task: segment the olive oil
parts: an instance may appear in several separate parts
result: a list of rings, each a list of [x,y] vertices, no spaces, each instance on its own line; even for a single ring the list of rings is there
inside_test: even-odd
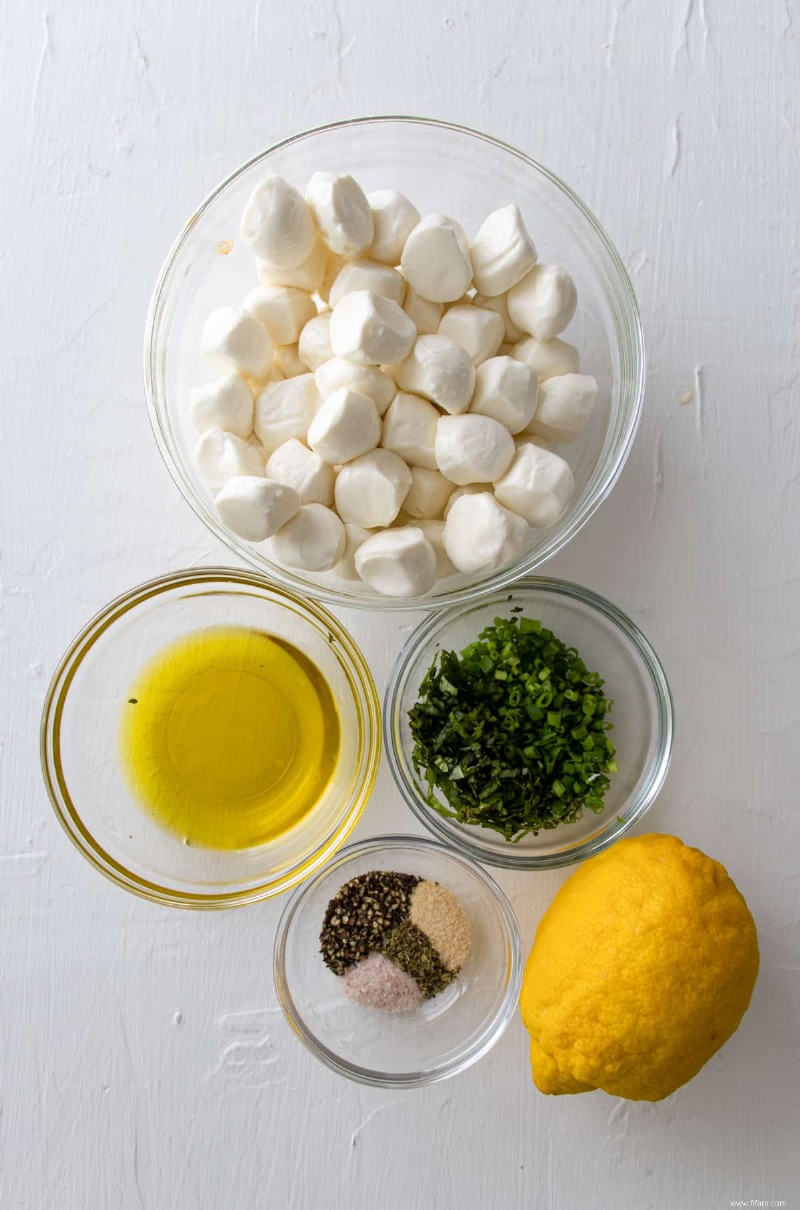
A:
[[[245,628],[213,628],[179,640],[162,652],[141,672],[122,707],[121,746],[124,766],[135,793],[155,820],[189,844],[227,850],[249,848],[277,839],[303,820],[319,801],[334,772],[340,749],[340,722],[331,689],[319,670],[301,651],[279,637]]]

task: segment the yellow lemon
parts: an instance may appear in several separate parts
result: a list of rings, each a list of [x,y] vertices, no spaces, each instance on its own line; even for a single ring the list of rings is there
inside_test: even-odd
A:
[[[735,1031],[749,1003],[759,965],[756,928],[745,901],[722,865],[673,836],[653,834],[621,841],[585,863],[562,886],[540,922],[524,974],[520,1003],[522,1019],[531,1037],[531,1060],[534,1083],[545,1094],[577,1093],[599,1089],[630,1100],[661,1100],[694,1076]]]

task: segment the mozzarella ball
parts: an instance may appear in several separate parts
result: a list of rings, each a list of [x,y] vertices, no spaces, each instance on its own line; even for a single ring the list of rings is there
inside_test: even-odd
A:
[[[321,403],[308,429],[307,442],[311,449],[330,465],[346,463],[378,446],[381,435],[381,422],[375,404],[369,396],[345,387],[336,391]]]
[[[395,397],[384,416],[381,443],[385,448],[393,451],[410,464],[435,470],[437,465],[434,449],[437,426],[440,414],[432,404],[422,398],[400,391]]]
[[[455,300],[443,304],[444,314],[455,308],[460,307],[467,307],[473,304],[474,294],[468,291]]]
[[[342,521],[332,510],[318,503],[310,503],[300,507],[299,511],[272,538],[273,553],[278,560],[287,566],[315,572],[328,571],[340,561],[345,549],[345,530]]]
[[[411,518],[430,519],[441,518],[445,507],[454,489],[454,485],[438,471],[420,466],[411,466],[412,484],[403,502],[403,510]]]
[[[528,537],[528,525],[521,517],[502,506],[489,491],[473,495],[464,495],[454,503],[446,519],[443,537],[444,548],[453,565],[461,572],[469,573],[498,570],[520,554]]]
[[[553,376],[579,372],[579,354],[574,346],[557,338],[542,342],[533,337],[527,337],[516,344],[511,354],[515,359],[525,363],[537,372],[540,384]]]
[[[194,450],[194,458],[199,471],[211,488],[217,491],[230,479],[240,476],[254,476],[263,477],[264,473],[263,451],[234,434],[213,428],[205,432],[197,443]]]
[[[552,443],[539,436],[534,436],[530,431],[526,431],[514,436],[515,447],[517,450],[523,446],[532,443],[536,444],[539,448],[548,450],[552,449]]]
[[[287,345],[275,345],[272,375],[281,375],[285,378],[294,377],[309,372],[305,362],[300,358],[298,345],[296,343]]]
[[[517,327],[543,341],[548,341],[562,331],[569,323],[575,312],[577,301],[577,293],[573,280],[565,270],[556,265],[537,265],[508,292],[508,309],[511,320]]]
[[[443,511],[443,516],[445,521],[456,501],[464,495],[473,495],[486,492],[487,488],[486,484],[480,484],[476,483],[462,486],[456,488],[449,497]],[[530,436],[525,440],[530,441]]]
[[[398,272],[389,266],[368,260],[346,261],[332,285],[329,294],[329,303],[332,308],[348,293],[360,290],[368,290],[373,293],[392,300],[402,307],[406,289],[406,283]]]
[[[197,432],[202,433],[214,428],[234,433],[241,438],[247,438],[252,431],[254,406],[252,392],[246,381],[237,373],[231,373],[215,381],[193,389],[190,394],[189,411],[192,422]]]
[[[266,474],[268,478],[291,487],[297,493],[302,504],[319,503],[328,506],[332,505],[335,474],[332,467],[296,438],[290,438],[272,452],[266,463]]]
[[[446,553],[443,542],[443,535],[445,524],[444,520],[434,519],[421,519],[413,523],[424,532],[423,533],[431,545],[436,556],[436,571],[437,579],[442,579],[455,574],[456,570]]]
[[[439,333],[448,337],[463,348],[475,365],[495,355],[503,339],[504,327],[503,318],[493,311],[469,305],[459,305],[448,309],[440,322]]]
[[[411,286],[407,284],[404,306],[404,310],[415,325],[418,335],[433,334],[437,333],[444,309],[443,304],[429,301],[421,297]]]
[[[256,400],[254,425],[255,431],[265,450],[270,453],[291,438],[304,438],[321,401],[315,383],[313,374],[307,373],[279,382],[269,384]]]
[[[296,343],[303,327],[316,313],[316,306],[308,293],[293,287],[267,286],[259,286],[249,292],[243,302],[243,307],[267,328],[275,344],[281,346]]]
[[[451,415],[467,411],[475,386],[475,368],[464,349],[446,336],[434,334],[419,337],[405,360],[391,369],[395,380],[402,389],[429,399]]]
[[[295,267],[287,268],[276,265],[265,258],[256,257],[258,279],[263,285],[272,286],[293,287],[309,292],[317,291],[322,283],[327,264],[329,253],[324,243],[318,239],[305,260]]]
[[[505,426],[512,435],[523,431],[531,423],[536,409],[538,383],[536,373],[527,365],[508,357],[493,357],[479,365],[476,372],[476,386],[469,412],[490,417]]]
[[[588,375],[570,373],[549,378],[539,388],[537,407],[528,431],[551,442],[566,443],[573,441],[583,429],[592,412],[598,389],[596,380]]]
[[[346,294],[333,310],[330,328],[331,345],[334,355],[364,364],[380,365],[400,361],[408,355],[415,340],[416,328],[396,302],[364,290]]]
[[[352,581],[360,581],[355,565],[355,556],[357,551],[366,539],[372,535],[370,530],[358,525],[345,524],[345,547],[344,552],[340,560],[333,569],[332,574],[341,579]]]
[[[404,277],[419,295],[434,302],[447,302],[460,298],[469,287],[472,277],[472,269],[467,238],[459,223],[443,215],[431,215],[421,220],[408,236],[401,257],[401,266]]]
[[[571,498],[575,488],[574,476],[568,463],[559,455],[531,443],[519,446],[510,468],[494,486],[495,497],[503,505],[524,518],[532,526],[543,527],[552,525],[560,519]]]
[[[343,257],[331,252],[328,256],[324,274],[321,283],[317,289],[317,293],[321,301],[327,304],[329,301],[330,291],[341,269],[349,262]]]
[[[331,312],[325,312],[315,316],[306,323],[300,334],[298,345],[298,354],[309,370],[314,371],[333,356],[330,341]]]
[[[374,236],[368,253],[372,260],[394,266],[399,264],[404,245],[409,234],[420,221],[420,213],[405,196],[393,190],[378,190],[367,195],[373,218]]]
[[[292,488],[262,477],[238,476],[229,480],[215,498],[216,508],[222,522],[237,535],[253,542],[263,541],[272,536],[296,514],[300,507],[300,498]]]
[[[414,526],[388,530],[372,535],[361,544],[355,554],[355,567],[362,580],[383,595],[401,598],[419,596],[429,591],[435,583],[437,562],[435,551],[420,528]]]
[[[302,195],[279,176],[270,176],[254,189],[245,205],[240,224],[240,235],[256,254],[281,269],[291,269],[303,263],[311,252],[316,240],[316,229],[310,209]]]
[[[435,454],[439,470],[455,484],[490,483],[503,476],[511,464],[515,450],[514,442],[507,429],[495,420],[485,416],[469,414],[461,416],[444,416],[438,422],[435,443]]]
[[[511,321],[508,311],[507,294],[502,294],[491,297],[477,292],[472,301],[474,306],[493,311],[499,315],[503,321],[504,327],[504,334],[503,341],[513,344],[523,339],[526,334]]]
[[[527,231],[518,205],[509,204],[492,212],[481,226],[470,248],[474,281],[478,291],[489,296],[496,296],[507,292],[525,276],[536,263],[536,249]]]
[[[317,368],[315,372],[315,380],[320,394],[324,398],[343,387],[348,387],[367,395],[372,398],[378,410],[379,415],[383,415],[397,392],[397,387],[393,380],[376,367],[364,365],[338,357],[334,357]]]
[[[264,325],[243,309],[227,306],[212,311],[205,321],[201,339],[202,351],[209,357],[226,368],[256,379],[264,378],[271,368],[274,348],[272,338]]]
[[[407,465],[399,456],[388,450],[375,449],[342,467],[336,479],[334,494],[336,508],[343,521],[371,528],[392,525],[412,484],[412,475]]]
[[[366,252],[372,242],[374,233],[372,213],[364,192],[350,175],[336,175],[326,172],[317,172],[310,179],[306,193],[307,200],[310,205],[323,240],[330,250],[349,259],[354,259]]]

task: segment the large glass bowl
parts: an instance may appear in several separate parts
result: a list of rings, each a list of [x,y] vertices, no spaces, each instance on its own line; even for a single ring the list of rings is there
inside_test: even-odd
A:
[[[159,447],[180,490],[209,529],[248,564],[286,586],[328,602],[371,608],[425,608],[477,597],[514,580],[544,563],[573,537],[611,490],[628,455],[639,418],[644,375],[642,334],[633,287],[614,246],[584,203],[557,177],[523,153],[495,139],[465,128],[421,118],[379,117],[343,122],[301,133],[260,154],[223,181],[195,211],[167,257],[152,297],[145,333],[145,383],[150,416]],[[422,212],[451,213],[472,235],[490,210],[514,200],[522,209],[542,260],[563,263],[575,280],[580,298],[576,316],[564,335],[580,349],[582,368],[597,378],[601,389],[592,419],[578,441],[564,450],[576,477],[576,492],[569,507],[557,525],[531,533],[530,544],[519,558],[494,573],[453,576],[439,582],[428,595],[401,601],[380,596],[364,584],[291,570],[270,559],[267,543],[256,548],[224,527],[214,511],[212,494],[197,472],[191,452],[197,438],[188,420],[186,403],[189,390],[213,375],[200,350],[200,334],[207,312],[224,304],[237,304],[256,282],[252,253],[239,239],[239,219],[247,197],[263,176],[277,172],[302,190],[317,169],[352,173],[366,190],[394,187],[407,194]]]
[[[425,838],[392,834],[355,843],[342,850],[328,866],[294,893],[285,909],[277,930],[274,957],[275,983],[282,1010],[297,1035],[318,1059],[340,1074],[365,1084],[384,1087],[415,1087],[441,1080],[466,1069],[488,1052],[504,1030],[516,1010],[522,971],[521,943],[516,918],[503,892],[477,864]],[[327,904],[346,881],[373,870],[388,870],[418,875],[438,882],[458,898],[469,919],[472,938],[471,952],[459,976],[443,993],[409,1013],[389,1014],[356,1006],[346,998],[339,978],[326,969],[319,951],[319,936]]]
[[[353,830],[370,795],[377,771],[381,749],[379,703],[372,678],[363,656],[341,624],[323,608],[300,599],[254,573],[221,568],[184,571],[145,584],[110,603],[74,640],[57,669],[44,704],[41,738],[44,777],[56,814],[74,844],[96,868],[122,887],[154,901],[187,908],[225,908],[276,895],[308,877],[330,858]],[[158,653],[176,641],[211,627],[244,628],[268,632],[298,647],[320,670],[333,692],[339,712],[342,745],[337,766],[317,805],[294,828],[268,843],[242,850],[222,851],[185,844],[179,836],[160,826],[133,795],[121,760],[119,739],[122,704],[139,673]]]
[[[672,745],[673,719],[671,698],[665,673],[652,646],[634,623],[613,604],[579,585],[533,576],[476,603],[459,604],[430,616],[414,631],[397,657],[384,698],[384,730],[389,764],[398,789],[413,813],[438,839],[487,864],[521,870],[568,866],[594,855],[622,836],[652,805],[666,778]],[[539,620],[564,643],[577,649],[588,668],[605,678],[605,694],[614,702],[609,718],[619,771],[612,775],[602,814],[585,811],[580,819],[511,843],[490,829],[464,824],[442,816],[425,800],[426,783],[414,768],[412,739],[407,713],[417,700],[422,680],[440,649],[462,651],[495,617],[514,618],[521,607],[523,616]]]

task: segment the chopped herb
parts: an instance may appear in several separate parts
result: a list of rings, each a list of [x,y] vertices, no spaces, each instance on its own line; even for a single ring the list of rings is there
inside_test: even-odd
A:
[[[579,819],[585,807],[597,814],[603,809],[610,773],[615,772],[614,747],[606,733],[612,728],[606,717],[613,703],[603,695],[603,678],[587,669],[575,648],[568,647],[535,618],[497,618],[463,652],[440,651],[421,683],[418,700],[409,713],[415,769],[427,786],[426,802],[439,813],[462,823],[492,828],[511,841]]]

